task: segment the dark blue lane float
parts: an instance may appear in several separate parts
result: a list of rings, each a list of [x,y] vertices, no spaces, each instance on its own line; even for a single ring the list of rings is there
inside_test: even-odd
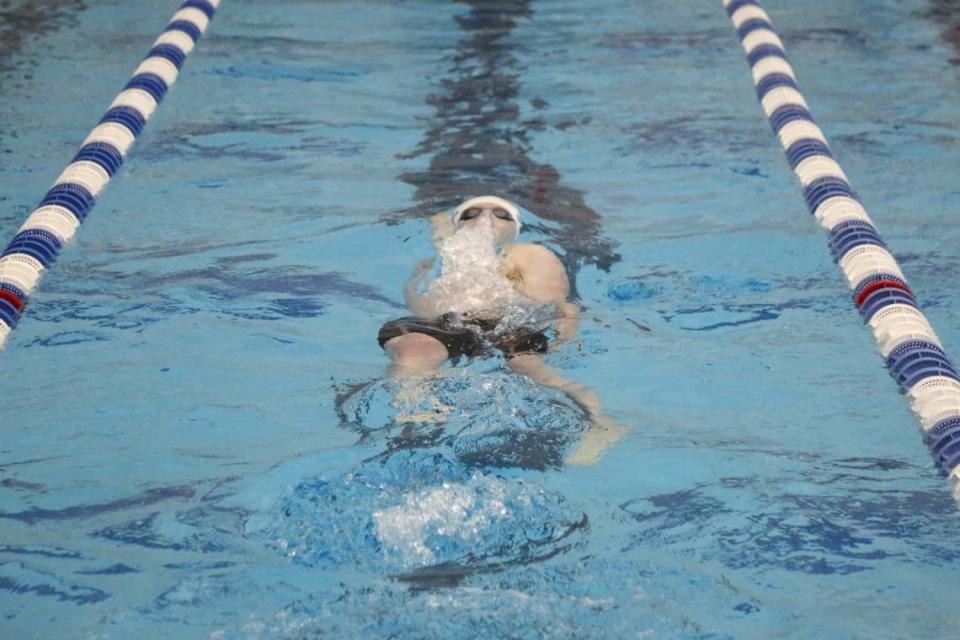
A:
[[[94,205],[99,193],[119,170],[128,150],[176,79],[181,67],[212,19],[220,0],[188,0],[182,4],[100,121],[83,143],[80,149],[0,256],[0,349],[18,322],[30,295],[37,285],[42,271],[52,265],[61,250],[71,239]]]
[[[826,138],[814,121],[785,52],[785,48],[770,19],[756,0],[723,0],[743,46],[761,104],[785,152],[788,163],[801,182],[803,197],[810,211],[829,233],[829,246],[853,293],[853,301],[872,330],[891,376],[909,398],[924,433],[924,439],[939,469],[949,478],[956,498],[960,499],[960,375],[946,353],[897,264],[829,148]]]

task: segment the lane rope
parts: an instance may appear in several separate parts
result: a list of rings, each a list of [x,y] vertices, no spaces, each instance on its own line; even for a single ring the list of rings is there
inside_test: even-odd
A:
[[[221,0],[187,0],[179,8],[99,122],[83,142],[78,152],[16,234],[0,256],[0,350],[18,323],[30,296],[35,289],[44,270],[50,267],[66,243],[70,241],[94,205],[96,198],[120,168],[127,153],[166,93],[174,83],[185,60],[207,28]]]
[[[769,17],[756,0],[722,0],[745,51],[760,103],[784,150],[789,165],[799,179],[808,209],[828,232],[830,248],[853,293],[853,302],[872,330],[879,350],[892,377],[906,394],[919,421],[925,441],[939,469],[948,477],[955,497],[960,498],[960,376],[923,312],[903,273],[830,150],[823,132],[815,123],[803,95],[799,91],[796,74],[787,59],[783,43]]]

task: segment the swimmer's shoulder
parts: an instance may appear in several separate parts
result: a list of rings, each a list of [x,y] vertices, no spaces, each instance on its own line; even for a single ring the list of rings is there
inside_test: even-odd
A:
[[[542,245],[530,243],[514,243],[505,247],[504,251],[506,260],[520,266],[539,264],[552,266],[554,265],[562,267],[562,264],[554,252]]]
[[[528,243],[519,243],[505,247],[504,267],[507,277],[512,280],[520,292],[539,300],[564,300],[569,293],[569,283],[564,266],[556,254],[545,246]]]

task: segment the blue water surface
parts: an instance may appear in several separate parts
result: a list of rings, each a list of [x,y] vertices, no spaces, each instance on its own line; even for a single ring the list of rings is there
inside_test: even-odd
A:
[[[756,100],[740,45],[719,1],[411,0],[224,0],[216,20],[74,241],[45,276],[0,360],[4,413],[0,451],[0,634],[5,638],[956,638],[960,633],[953,586],[960,564],[960,515],[876,351]],[[960,256],[956,167],[960,161],[960,11],[944,0],[767,1],[815,116],[950,352],[960,350],[960,303],[952,287]],[[581,406],[516,374],[498,356],[447,367],[423,397],[441,403],[443,420],[398,425],[377,331],[383,322],[406,314],[401,290],[416,261],[432,254],[428,215],[487,191],[512,198],[529,210],[522,236],[560,254],[584,311],[579,338],[546,356],[558,372],[596,391],[609,415],[630,431],[592,467],[563,463],[588,427]],[[0,233],[11,238],[105,110],[176,7],[176,1],[10,1],[0,11]]]

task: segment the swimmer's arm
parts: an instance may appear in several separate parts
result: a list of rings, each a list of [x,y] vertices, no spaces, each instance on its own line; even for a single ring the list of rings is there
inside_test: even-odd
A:
[[[452,223],[451,214],[448,212],[442,212],[431,216],[430,220],[433,227],[433,232],[431,240],[437,250],[439,251],[441,243],[446,239],[452,236],[455,230]]]
[[[578,330],[580,310],[578,305],[567,300],[570,290],[570,283],[562,263],[554,253],[545,247],[533,244],[517,244],[508,248],[505,262],[508,273],[515,271],[518,275],[515,280],[515,286],[519,292],[536,300],[555,302],[559,316],[556,325],[558,337],[562,339],[576,339]]]
[[[557,337],[564,340],[574,340],[577,338],[579,323],[580,309],[579,305],[569,302],[558,302],[557,306],[559,317],[556,323]]]
[[[508,366],[540,383],[564,392],[585,411],[590,421],[590,425],[581,435],[580,440],[566,459],[567,464],[586,465],[595,464],[606,450],[612,446],[627,432],[627,428],[604,414],[601,403],[597,395],[584,385],[567,379],[550,367],[536,354],[521,354],[508,359]]]
[[[433,258],[418,261],[414,272],[408,280],[404,288],[404,297],[409,309],[413,312],[414,315],[425,319],[431,319],[436,315],[428,297],[418,291],[420,284],[430,269],[433,263]]]

